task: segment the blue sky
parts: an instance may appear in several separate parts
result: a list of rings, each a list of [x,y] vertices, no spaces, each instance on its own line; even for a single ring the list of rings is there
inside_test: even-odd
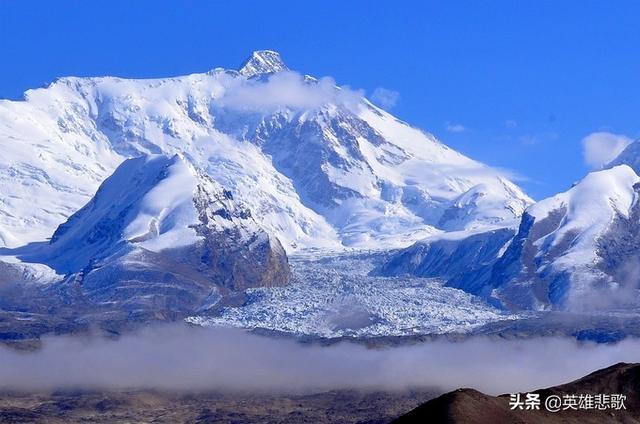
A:
[[[332,76],[340,84],[374,93],[377,87],[399,93],[391,112],[412,124],[429,131],[454,148],[491,165],[511,170],[525,179],[518,182],[536,199],[564,190],[590,170],[584,161],[582,139],[593,132],[610,132],[634,139],[640,136],[640,46],[640,1],[472,1],[408,2],[383,5],[361,1],[286,2],[122,1],[97,2],[23,1],[0,2],[0,98],[19,98],[25,89],[44,85],[58,76],[116,75],[126,77],[158,77],[205,71],[218,66],[234,68],[255,49],[277,49],[291,68],[317,76]]]

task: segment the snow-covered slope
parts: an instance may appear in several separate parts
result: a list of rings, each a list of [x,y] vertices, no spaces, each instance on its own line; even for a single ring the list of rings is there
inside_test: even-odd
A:
[[[0,245],[15,247],[33,241],[45,240],[59,224],[90,199],[98,186],[113,170],[122,161],[122,157],[113,151],[107,138],[99,135],[94,123],[87,119],[85,115],[73,101],[78,96],[61,93],[56,96],[43,96],[36,91],[26,93],[28,101],[23,102],[0,100]]]
[[[520,189],[496,171],[455,152],[430,135],[407,125],[369,103],[359,92],[337,87],[331,79],[304,77],[290,71],[274,51],[255,52],[239,71],[218,69],[205,73],[164,79],[132,80],[110,77],[88,78],[61,78],[47,87],[26,92],[24,101],[0,100],[0,245],[12,247],[46,239],[67,218],[88,201],[100,184],[124,159],[145,154],[179,154],[227,188],[249,206],[260,225],[280,239],[288,251],[309,247],[336,248],[347,246],[375,248],[404,245],[442,231],[482,228],[516,219],[531,201]]]
[[[226,293],[253,287],[285,285],[288,281],[289,269],[286,254],[278,240],[263,230],[255,221],[247,208],[235,200],[230,192],[177,156],[153,155],[126,160],[100,187],[93,199],[61,225],[52,236],[50,243],[36,243],[16,249],[1,249],[5,256],[0,258],[0,267],[12,269],[15,281],[6,275],[1,278],[6,283],[19,283],[40,277],[18,274],[18,270],[32,268],[35,272],[46,266],[55,271],[63,288],[76,284],[86,297],[99,302],[136,302],[137,307],[150,302],[157,305],[158,300],[175,305],[201,306],[206,299],[212,303]]]
[[[443,278],[446,284],[491,299],[509,308],[582,310],[619,308],[640,305],[640,206],[637,199],[640,188],[640,178],[629,166],[620,165],[609,169],[591,173],[569,190],[541,201],[526,209],[517,230],[506,227],[489,231],[469,232],[453,232],[419,242],[394,254],[377,272],[387,276],[410,275]]]
[[[638,198],[640,177],[628,166],[622,165],[605,170],[591,173],[568,191],[543,200],[528,208],[523,216],[518,233],[494,268],[491,285],[498,288],[494,294],[501,298],[506,304],[538,308],[556,307],[574,309],[590,309],[596,307],[615,307],[629,303],[637,306],[638,271],[640,264],[640,208]]]

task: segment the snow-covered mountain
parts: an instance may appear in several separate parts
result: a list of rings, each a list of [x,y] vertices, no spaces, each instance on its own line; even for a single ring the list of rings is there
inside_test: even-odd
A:
[[[640,189],[640,178],[628,165],[619,165],[612,168],[591,173],[567,191],[540,201],[526,209],[516,232],[508,227],[491,231],[452,233],[440,238],[434,238],[418,243],[395,254],[379,271],[386,276],[407,274],[443,278],[447,285],[455,287],[496,300],[508,308],[589,310],[619,308],[639,305],[638,289],[640,285],[640,206],[637,199]]]
[[[285,285],[289,278],[289,267],[285,252],[278,240],[260,227],[245,206],[235,200],[230,192],[177,156],[153,155],[126,160],[100,187],[93,199],[57,228],[49,243],[36,243],[17,249],[3,249],[6,256],[0,267],[14,273],[3,273],[0,282],[11,283],[21,282],[15,275],[21,269],[49,267],[63,286],[78,284],[84,296],[99,303],[122,303],[140,308],[144,305],[168,306],[193,311],[205,302],[214,303],[224,294],[253,287]],[[27,276],[21,281],[43,283]]]
[[[93,195],[101,182],[125,159],[150,154],[179,155],[226,188],[247,205],[262,228],[277,236],[288,251],[311,247],[336,249],[346,246],[376,248],[407,245],[426,236],[457,230],[476,230],[515,221],[532,201],[502,174],[447,147],[430,135],[410,126],[368,102],[359,92],[339,87],[329,78],[316,79],[289,71],[276,51],[256,51],[238,71],[218,68],[210,72],[163,79],[133,80],[110,77],[84,78],[61,78],[47,87],[26,91],[24,101],[0,100],[0,246],[14,247],[45,240]]]
[[[472,160],[371,104],[362,94],[327,79],[292,73],[276,51],[257,51],[237,70],[215,69],[205,73],[170,78],[137,80],[108,77],[59,79],[47,87],[25,92],[25,101],[0,101],[0,308],[10,304],[38,314],[65,309],[73,321],[129,320],[128,314],[178,316],[202,324],[224,324],[325,336],[405,335],[423,332],[466,331],[496,322],[517,319],[506,309],[626,309],[640,305],[640,143],[633,143],[601,171],[591,173],[567,191],[535,203],[499,171]],[[294,254],[291,271],[286,253]]]
[[[638,200],[640,177],[628,166],[620,165],[609,169],[591,173],[567,191],[543,200],[528,208],[522,218],[518,233],[494,267],[491,285],[497,288],[496,293],[505,303],[522,307],[545,308],[551,306],[572,309],[612,308],[638,304],[638,293],[636,289],[640,287],[640,207]]]

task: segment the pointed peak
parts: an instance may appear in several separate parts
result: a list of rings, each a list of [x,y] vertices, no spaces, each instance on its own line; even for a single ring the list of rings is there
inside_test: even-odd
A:
[[[271,50],[260,50],[258,51],[254,51],[250,57],[243,63],[239,70],[240,74],[247,77],[252,77],[258,75],[275,73],[288,70],[288,66],[283,62],[279,53]]]

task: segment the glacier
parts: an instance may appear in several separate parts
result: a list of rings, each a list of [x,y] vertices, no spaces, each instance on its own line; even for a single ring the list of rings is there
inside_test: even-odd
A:
[[[519,321],[529,328],[542,312],[586,314],[601,310],[626,316],[639,304],[640,260],[638,142],[630,144],[617,159],[561,193],[535,203],[503,173],[451,149],[429,133],[413,127],[368,101],[363,92],[340,86],[330,77],[317,78],[290,70],[276,51],[256,51],[237,69],[216,68],[203,73],[156,79],[127,79],[115,77],[62,77],[47,86],[27,91],[22,101],[0,100],[0,307],[26,314],[56,311],[71,320],[56,324],[64,328],[96,321],[109,324],[148,319],[185,319],[198,325],[225,325],[327,338],[404,336],[516,329]]]
[[[188,317],[186,322],[207,326],[231,326],[268,332],[272,334],[294,334],[306,337],[319,337],[328,339],[390,337],[409,337],[417,335],[470,334],[488,324],[520,319],[523,315],[491,306],[478,297],[457,289],[446,287],[443,279],[406,276],[398,277],[371,276],[371,272],[380,260],[380,253],[364,252],[333,253],[319,252],[315,254],[296,254],[290,257],[292,268],[292,284],[274,288],[255,288],[247,291],[240,305],[225,306],[214,313],[202,313]]]

